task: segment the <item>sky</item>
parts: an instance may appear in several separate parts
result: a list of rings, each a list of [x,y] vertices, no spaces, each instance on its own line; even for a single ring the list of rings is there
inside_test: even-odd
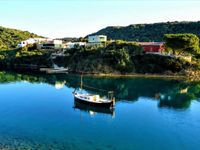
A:
[[[200,0],[0,0],[0,26],[1,26],[25,30],[44,36],[53,38],[70,37],[83,37],[87,35],[98,31],[99,30],[108,26],[127,26],[131,24],[146,23],[151,23],[173,21],[200,21]]]

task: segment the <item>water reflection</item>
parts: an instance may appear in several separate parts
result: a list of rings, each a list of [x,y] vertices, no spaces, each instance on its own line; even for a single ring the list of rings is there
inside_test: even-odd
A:
[[[187,93],[182,94],[180,93],[176,93],[172,95],[168,95],[168,96],[166,95],[161,98],[159,102],[159,107],[167,107],[179,109],[184,109],[189,108],[192,100],[196,98],[193,94]]]
[[[90,106],[83,104],[77,103],[79,102],[74,102],[74,107],[75,111],[77,109],[79,110],[87,113],[91,116],[95,116],[96,114],[100,114],[111,115],[114,119],[115,115],[115,110],[113,109],[99,108]]]
[[[193,100],[199,100],[200,96],[200,82],[190,82],[175,80],[156,79],[142,78],[100,78],[96,77],[84,76],[83,82],[89,85],[100,89],[113,90],[115,94],[116,101],[120,101],[123,100],[131,102],[137,101],[141,97],[147,97],[152,98],[158,101],[158,107],[162,108],[167,107],[175,109],[185,109],[189,108]],[[80,83],[80,77],[76,75],[38,75],[31,74],[33,75],[10,73],[4,72],[0,72],[0,84],[6,83],[23,81],[27,81],[31,83],[47,83],[53,86],[57,89],[60,89],[66,86],[69,88],[78,88]],[[88,92],[93,93],[97,93],[102,96],[107,96],[107,93],[100,91],[95,91],[95,89],[84,89]],[[91,109],[85,108],[78,108],[84,111],[89,111]],[[98,112],[98,110],[92,110],[90,111]]]
[[[55,87],[58,91],[59,90],[63,88],[65,86],[66,82],[66,81],[61,82],[57,81],[56,80]]]

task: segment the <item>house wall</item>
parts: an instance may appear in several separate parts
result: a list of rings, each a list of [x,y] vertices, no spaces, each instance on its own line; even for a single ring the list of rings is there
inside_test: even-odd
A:
[[[97,35],[93,36],[89,36],[88,38],[88,42],[91,43],[97,43],[106,42],[107,40],[107,36],[100,35]]]
[[[141,45],[145,52],[154,52],[159,53],[163,52],[164,48],[164,46],[162,45]]]
[[[37,49],[62,49],[63,47],[63,45],[61,44],[37,44]]]
[[[53,40],[53,44],[62,44],[62,40]]]
[[[34,44],[37,43],[38,44],[44,42],[49,42],[53,41],[53,39],[45,38],[30,38],[26,40],[21,42],[16,46],[20,47],[24,47],[30,44]]]
[[[161,52],[161,50],[160,46],[144,45],[142,46],[145,52]]]
[[[87,44],[84,42],[69,42],[67,43],[66,44],[66,48],[71,49],[76,47],[77,46],[85,46]]]

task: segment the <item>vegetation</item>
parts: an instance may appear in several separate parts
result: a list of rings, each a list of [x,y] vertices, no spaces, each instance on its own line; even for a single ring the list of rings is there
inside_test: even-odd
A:
[[[163,38],[165,34],[169,34],[169,33],[173,34],[184,33],[192,33],[198,35],[196,36],[200,36],[200,21],[198,22],[169,22],[165,23],[145,24],[136,24],[125,27],[116,27],[114,26],[108,27],[97,32],[91,35],[107,35],[109,39],[117,40],[134,41],[140,41],[144,42],[151,41],[163,41]]]
[[[67,67],[71,69],[71,71],[78,72],[102,73],[110,73],[119,72],[123,73],[127,72],[131,72],[134,70],[131,58],[134,55],[142,53],[142,49],[138,44],[134,42],[117,41],[115,42],[107,43],[107,47],[85,47],[72,49],[68,50],[65,57],[57,57],[57,59],[53,62],[55,62],[59,65],[61,65]]]
[[[0,26],[0,50],[7,50],[16,48],[17,44],[22,41],[32,37],[39,37],[38,35],[31,33],[27,31],[23,31],[14,29],[5,28]]]
[[[57,57],[54,61],[57,64],[61,66],[68,67],[72,72],[99,73],[123,74],[138,73],[153,73],[151,74],[158,73],[165,73],[170,74],[180,72],[186,70],[190,68],[198,68],[199,64],[195,63],[191,63],[186,61],[180,57],[170,56],[166,55],[144,54],[143,49],[135,42],[116,41],[108,43],[106,47],[95,47],[77,48],[66,51],[66,56]]]
[[[27,47],[21,48],[17,48],[17,44],[20,42],[29,38],[38,37],[42,37],[35,34],[31,33],[27,31],[23,31],[19,30],[0,27],[0,68],[13,68],[21,66],[38,66],[36,67],[45,66],[51,66],[52,64],[50,60],[49,61],[50,56],[49,52],[45,51],[41,51],[36,49],[36,45],[30,45]]]
[[[8,68],[10,69],[19,67],[33,67],[38,69],[42,67],[52,67],[54,61],[58,66],[67,67],[73,72],[80,73],[96,73],[117,74],[146,73],[161,73],[159,74],[167,73],[169,74],[184,71],[189,69],[196,70],[200,70],[200,59],[199,40],[197,36],[193,34],[166,34],[164,38],[166,42],[167,49],[171,50],[175,54],[179,54],[184,53],[193,55],[193,62],[188,62],[180,58],[174,56],[147,54],[144,53],[142,48],[135,42],[119,40],[114,41],[105,43],[105,45],[95,46],[88,47],[76,46],[76,48],[70,49],[65,52],[65,56],[58,56],[52,62],[51,54],[52,52],[48,50],[37,50],[36,45],[30,45],[27,47],[19,48],[15,48],[18,42],[26,39],[32,37],[37,37],[37,35],[24,31],[22,31],[0,27],[0,68]],[[180,23],[174,22],[176,23],[164,23],[149,25],[132,25],[127,35],[120,31],[122,28],[117,28],[122,34],[128,38],[125,39],[130,40],[129,36],[132,32],[137,30],[146,34],[152,31],[153,32],[154,27],[158,27],[156,29],[157,33],[165,33],[160,31],[165,24],[166,30],[176,26],[176,31],[181,24],[184,30],[186,25],[191,28],[195,26],[197,27],[200,22],[190,23],[184,22]],[[118,33],[116,30],[115,34],[117,37]],[[159,36],[151,36],[158,38],[159,41]],[[198,28],[194,28],[190,30],[192,31]],[[146,29],[152,29],[147,32]],[[83,41],[86,39],[78,39]],[[139,35],[142,36],[143,34]]]
[[[10,68],[21,67],[25,66],[28,67],[35,66],[36,68],[43,67],[51,67],[52,65],[52,63],[50,59],[50,54],[48,51],[36,50],[36,49],[34,45],[30,45],[27,47],[17,49],[9,50],[1,50],[0,53],[0,67],[3,68]]]
[[[179,72],[186,70],[190,68],[194,68],[195,66],[195,65],[180,58],[178,58],[171,56],[166,56],[151,54],[147,54],[140,56],[141,55],[136,56],[133,58],[134,64],[136,67],[136,72],[141,73],[160,73],[171,74]]]
[[[184,54],[182,53],[191,54],[198,54],[200,52],[199,45],[199,39],[196,35],[192,34],[166,34],[164,38],[166,43],[167,48],[168,48],[173,51],[174,56],[176,54]]]

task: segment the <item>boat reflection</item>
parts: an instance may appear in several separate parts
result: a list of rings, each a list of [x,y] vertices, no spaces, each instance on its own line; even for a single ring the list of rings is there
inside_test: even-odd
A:
[[[94,115],[101,114],[108,115],[112,116],[113,119],[115,116],[115,110],[113,109],[106,108],[102,108],[91,106],[89,106],[85,104],[79,103],[75,101],[74,103],[74,107],[75,111],[77,109],[81,111],[86,112],[91,116],[96,116]]]
[[[66,81],[61,81],[63,82],[56,81],[55,84],[55,88],[58,90],[62,89],[62,87],[63,89],[66,83]]]

